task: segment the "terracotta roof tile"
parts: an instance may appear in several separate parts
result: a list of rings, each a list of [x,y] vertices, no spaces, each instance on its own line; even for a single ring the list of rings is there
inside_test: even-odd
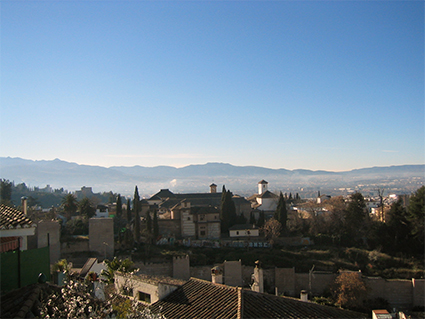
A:
[[[177,318],[233,318],[237,319],[248,318],[256,319],[267,318],[345,318],[366,318],[367,315],[337,308],[330,307],[308,302],[304,302],[294,298],[282,297],[254,292],[237,287],[232,287],[213,283],[195,278],[191,278],[190,280],[166,297],[150,306],[151,311],[155,313],[160,313],[168,319]]]
[[[32,227],[36,227],[36,225],[20,211],[14,208],[1,204],[0,207],[0,230],[11,229],[27,228]]]

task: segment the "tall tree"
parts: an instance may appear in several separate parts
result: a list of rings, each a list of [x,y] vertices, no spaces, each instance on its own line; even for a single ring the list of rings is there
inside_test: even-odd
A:
[[[70,220],[72,215],[75,214],[78,208],[78,202],[74,195],[69,193],[70,194],[66,194],[62,199],[61,205],[64,211],[67,220]]]
[[[95,216],[96,210],[95,208],[87,197],[84,197],[78,204],[80,215],[87,219],[89,219]]]
[[[126,210],[127,219],[128,223],[130,223],[132,218],[131,203],[130,198],[128,198],[127,201],[127,212]]]
[[[263,211],[261,211],[259,215],[258,221],[257,222],[257,226],[260,228],[264,226],[265,222],[265,215]]]
[[[284,198],[282,192],[280,192],[278,204],[275,212],[274,217],[281,225],[282,229],[281,228],[281,233],[282,235],[286,235],[287,231],[287,218],[288,220],[287,212],[286,203]]]
[[[410,198],[408,209],[408,219],[411,225],[411,234],[418,244],[417,246],[418,252],[424,252],[424,239],[425,235],[424,230],[425,203],[425,202],[425,186],[420,187]]]
[[[154,240],[157,240],[159,235],[159,224],[158,220],[157,211],[158,210],[154,209],[153,214],[153,232]]]
[[[236,209],[233,199],[233,193],[228,190],[226,193],[226,195],[221,207],[222,219],[222,233],[227,233],[230,227],[231,227],[236,224],[237,220]]]
[[[368,214],[362,193],[357,192],[352,194],[345,213],[345,228],[349,237],[352,241],[353,245],[361,239],[365,238],[367,230],[368,224]]]
[[[251,210],[250,215],[249,224],[254,225],[256,224],[255,216],[254,215],[252,211]]]
[[[121,195],[119,194],[117,195],[116,206],[116,217],[121,218],[122,218],[122,204]]]
[[[133,203],[134,216],[135,216],[133,232],[135,242],[138,243],[140,239],[140,217],[139,210],[140,202],[140,198],[137,185],[136,184],[135,189]]]
[[[12,188],[12,184],[9,180],[3,179],[1,179],[0,182],[0,204],[4,204],[10,206],[11,204]]]
[[[390,237],[387,239],[391,238],[391,249],[395,252],[404,250],[402,249],[409,246],[408,242],[408,238],[410,234],[410,230],[409,223],[407,219],[407,214],[406,210],[403,206],[401,200],[398,201],[392,204],[390,209],[388,213],[387,223],[386,223]]]

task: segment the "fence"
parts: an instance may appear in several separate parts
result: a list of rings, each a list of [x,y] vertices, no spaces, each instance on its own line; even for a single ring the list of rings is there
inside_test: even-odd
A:
[[[1,278],[1,293],[5,292],[25,286],[37,282],[39,274],[42,273],[46,276],[47,280],[50,280],[50,260],[49,247],[43,247],[43,248],[21,251],[14,251],[2,253],[0,254]]]

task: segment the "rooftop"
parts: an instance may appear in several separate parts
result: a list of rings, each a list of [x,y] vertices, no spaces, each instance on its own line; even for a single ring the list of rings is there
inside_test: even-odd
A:
[[[1,204],[0,207],[0,230],[25,228],[36,227],[36,225],[28,218],[24,214],[24,213],[14,208]]]
[[[193,278],[163,299],[150,306],[151,311],[155,313],[160,313],[168,319],[177,318],[254,318],[258,319],[265,318],[360,318],[366,318],[367,315],[337,308],[317,304],[309,302],[304,302],[294,298],[276,296],[267,294],[259,293],[237,287],[232,287],[194,278]]]

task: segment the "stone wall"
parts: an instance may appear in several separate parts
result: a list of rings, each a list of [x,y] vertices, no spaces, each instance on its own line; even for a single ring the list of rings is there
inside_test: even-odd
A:
[[[175,278],[184,280],[188,280],[190,277],[190,262],[188,254],[184,257],[173,257],[173,273],[172,277]]]
[[[61,251],[60,234],[60,225],[58,221],[40,221],[37,225],[36,231],[37,243],[37,248],[42,248],[50,245],[50,264],[56,263],[60,258]]]
[[[181,227],[180,220],[178,219],[158,219],[158,226],[160,234],[161,235],[167,237],[179,237],[181,233]]]
[[[94,255],[98,257],[102,257],[108,259],[112,259],[114,255],[114,223],[113,218],[90,218],[89,221],[89,249]]]

